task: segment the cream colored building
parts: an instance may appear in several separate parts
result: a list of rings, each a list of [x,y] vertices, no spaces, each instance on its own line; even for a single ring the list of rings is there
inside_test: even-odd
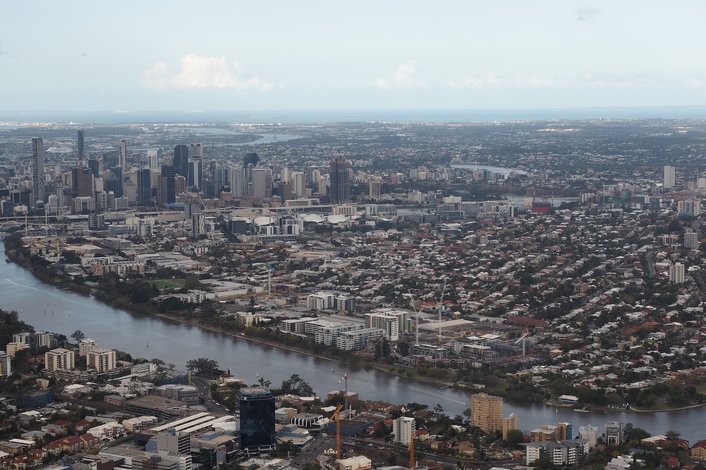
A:
[[[507,440],[508,434],[511,430],[515,430],[519,429],[518,416],[514,413],[512,413],[508,416],[503,418],[502,423],[502,436],[503,440]]]
[[[29,349],[30,345],[26,343],[22,342],[11,342],[6,345],[6,353],[10,358],[14,358],[17,352],[25,349]]]
[[[45,370],[52,372],[58,370],[73,370],[75,366],[75,356],[73,351],[61,348],[55,349],[45,353]]]
[[[87,367],[95,370],[99,373],[103,373],[116,369],[116,353],[114,350],[110,350],[99,348],[95,348],[87,353]]]
[[[500,397],[492,396],[485,393],[479,393],[471,396],[471,425],[479,428],[483,431],[487,433],[497,432],[502,430],[503,418],[503,399]]]

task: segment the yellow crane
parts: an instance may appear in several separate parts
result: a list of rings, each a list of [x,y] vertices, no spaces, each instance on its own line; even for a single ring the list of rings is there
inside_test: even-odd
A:
[[[341,460],[341,446],[340,423],[340,412],[343,407],[344,406],[339,404],[336,409],[331,418],[336,420],[336,456],[337,460]]]

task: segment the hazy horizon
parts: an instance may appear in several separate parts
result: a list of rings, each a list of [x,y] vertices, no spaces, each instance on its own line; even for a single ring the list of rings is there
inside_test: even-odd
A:
[[[0,121],[23,123],[93,124],[160,123],[188,122],[194,123],[295,124],[337,122],[359,122],[372,121],[449,123],[456,122],[574,121],[604,119],[631,120],[665,119],[670,120],[706,120],[706,106],[682,106],[676,107],[605,107],[559,108],[418,109],[309,109],[205,111],[103,111],[40,110],[32,111],[0,111]]]

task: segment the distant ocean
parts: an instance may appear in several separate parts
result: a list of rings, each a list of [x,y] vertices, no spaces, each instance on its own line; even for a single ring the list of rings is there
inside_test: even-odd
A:
[[[0,111],[0,121],[26,122],[83,123],[117,123],[188,123],[211,122],[261,124],[289,124],[355,122],[399,122],[422,123],[543,121],[548,120],[640,119],[706,119],[706,106],[687,107],[583,108],[505,109],[481,109],[365,110],[305,110],[237,111],[205,111],[201,112],[165,111],[156,112],[142,111]]]

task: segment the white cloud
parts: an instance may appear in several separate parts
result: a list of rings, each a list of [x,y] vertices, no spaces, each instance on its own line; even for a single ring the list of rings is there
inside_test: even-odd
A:
[[[576,14],[576,21],[581,22],[589,21],[595,18],[600,12],[598,8],[591,6],[585,6],[577,9]]]
[[[142,79],[147,86],[157,89],[231,89],[239,91],[250,90],[266,91],[279,87],[275,83],[262,80],[257,75],[248,75],[241,63],[229,61],[223,57],[208,57],[193,55],[187,55],[182,57],[178,68],[160,60],[143,72]]]
[[[398,66],[391,76],[378,78],[375,82],[375,86],[376,88],[388,90],[393,89],[397,89],[406,90],[418,88],[426,88],[428,84],[416,78],[416,61],[409,61]]]

